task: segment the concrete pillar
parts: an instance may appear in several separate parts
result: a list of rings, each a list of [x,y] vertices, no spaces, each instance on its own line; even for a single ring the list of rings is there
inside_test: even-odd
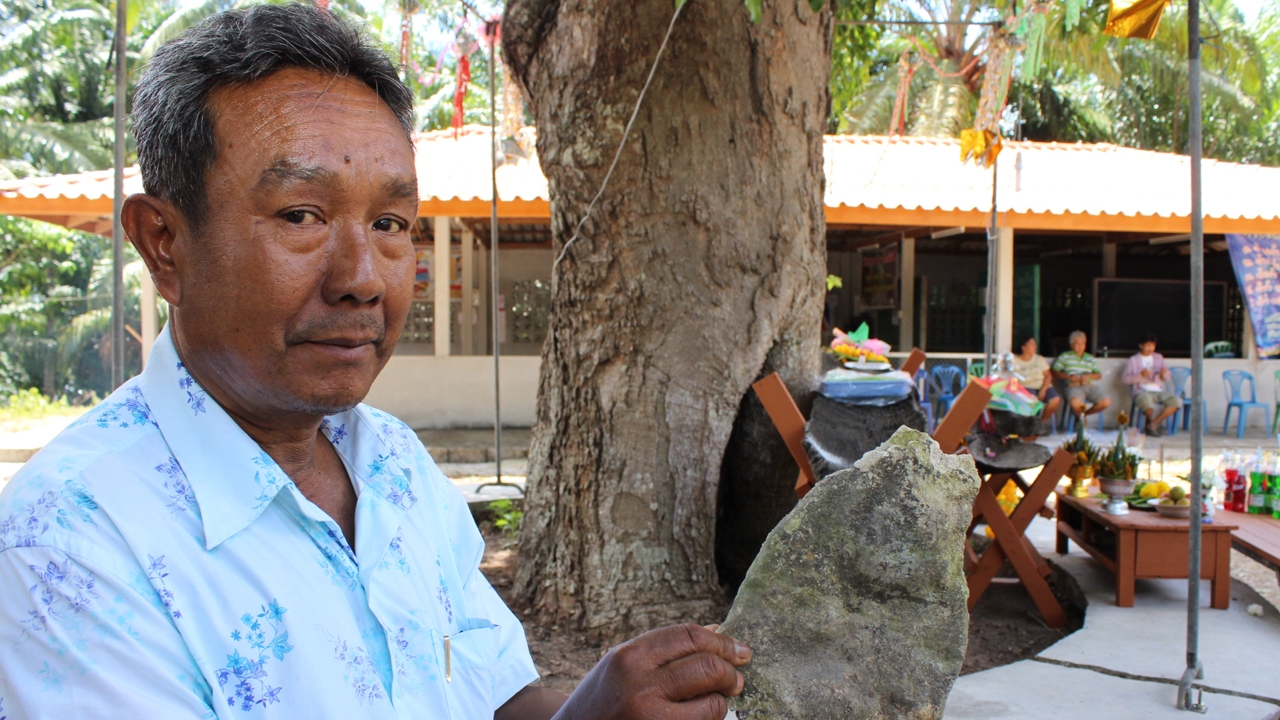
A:
[[[915,308],[914,299],[915,257],[915,238],[903,235],[900,246],[900,307],[899,340],[897,350],[907,352],[914,346]]]
[[[1014,233],[1012,228],[999,228],[997,243],[996,274],[996,322],[995,353],[1003,354],[1012,351],[1013,335],[1014,247]]]
[[[474,299],[474,276],[475,272],[474,253],[475,238],[473,232],[469,228],[462,231],[461,240],[461,249],[462,281],[460,318],[461,350],[462,355],[473,355],[474,326],[475,318],[473,303]]]
[[[144,368],[159,331],[158,324],[157,297],[156,289],[149,271],[144,267],[141,273],[141,296],[140,300],[141,330],[141,359]]]
[[[491,264],[488,250],[481,245],[477,263],[478,273],[478,307],[476,324],[481,337],[475,346],[480,354],[491,355],[490,345],[492,336],[491,328],[490,305],[491,290],[489,283],[489,275]]]
[[[1117,247],[1115,243],[1108,242],[1104,241],[1102,248],[1102,277],[1107,278],[1116,278],[1116,269]]]
[[[435,356],[449,356],[451,346],[450,321],[450,285],[451,217],[434,217],[433,273],[432,280],[433,284],[434,316],[433,326],[434,352]]]

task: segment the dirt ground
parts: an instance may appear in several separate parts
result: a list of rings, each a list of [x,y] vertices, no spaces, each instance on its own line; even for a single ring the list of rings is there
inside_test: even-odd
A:
[[[1056,630],[1045,626],[1026,592],[1019,585],[996,581],[984,595],[971,613],[968,650],[962,670],[964,674],[1010,663],[1033,656],[1058,640],[1082,626],[1085,600],[1074,579],[1057,567],[1049,582],[1073,621],[1067,628]],[[559,626],[543,626],[531,622],[516,609],[516,613],[524,623],[532,654],[543,685],[567,693],[571,692],[607,649],[593,644],[580,634]],[[480,568],[502,598],[509,604],[515,568],[515,542],[495,531],[488,522],[481,522],[481,528],[486,540],[486,551]],[[1005,579],[1013,575],[1007,566],[1001,574]]]

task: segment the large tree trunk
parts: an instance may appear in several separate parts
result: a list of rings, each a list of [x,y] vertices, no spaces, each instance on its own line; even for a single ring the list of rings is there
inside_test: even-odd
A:
[[[718,494],[726,449],[752,381],[775,368],[796,388],[808,388],[817,372],[825,267],[822,135],[828,111],[830,13],[813,13],[805,0],[766,1],[762,22],[752,25],[741,0],[690,0],[679,20],[609,187],[555,275],[551,326],[543,357],[516,592],[537,611],[579,625],[601,639],[615,639],[671,622],[718,620],[726,604],[715,561]],[[673,0],[511,0],[504,23],[504,53],[527,94],[538,125],[538,151],[551,188],[553,233],[558,254],[600,185],[674,9]],[[763,469],[777,486],[780,445],[756,424],[734,437],[768,460]]]

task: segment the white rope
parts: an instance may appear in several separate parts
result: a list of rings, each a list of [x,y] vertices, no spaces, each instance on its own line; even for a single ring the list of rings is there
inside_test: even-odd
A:
[[[660,60],[667,45],[677,19],[688,0],[677,3],[668,28],[656,55],[644,85],[641,90],[612,161],[599,189],[589,204],[587,210],[579,221],[572,236],[565,244],[553,265],[552,278],[554,283],[556,270],[570,248],[578,239],[582,228],[591,215],[597,203],[601,198],[618,163],[644,98],[656,72]]]

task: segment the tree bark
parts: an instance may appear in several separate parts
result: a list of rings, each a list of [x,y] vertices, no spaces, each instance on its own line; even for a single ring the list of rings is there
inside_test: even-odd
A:
[[[551,327],[543,352],[536,425],[532,437],[526,514],[521,533],[517,595],[542,615],[575,624],[604,641],[678,621],[718,621],[727,603],[714,560],[722,467],[741,407],[751,412],[750,384],[775,368],[798,391],[811,388],[817,372],[826,259],[823,205],[823,134],[828,112],[830,12],[813,13],[805,0],[766,1],[761,23],[752,24],[741,0],[691,0],[682,12],[611,182],[566,258],[554,271]],[[537,123],[539,160],[551,186],[553,234],[557,255],[596,194],[674,11],[673,0],[511,0],[504,19],[504,56],[525,91]],[[734,435],[736,443],[766,459],[761,470],[776,487],[782,443],[755,425]],[[784,485],[795,483],[794,463]]]

